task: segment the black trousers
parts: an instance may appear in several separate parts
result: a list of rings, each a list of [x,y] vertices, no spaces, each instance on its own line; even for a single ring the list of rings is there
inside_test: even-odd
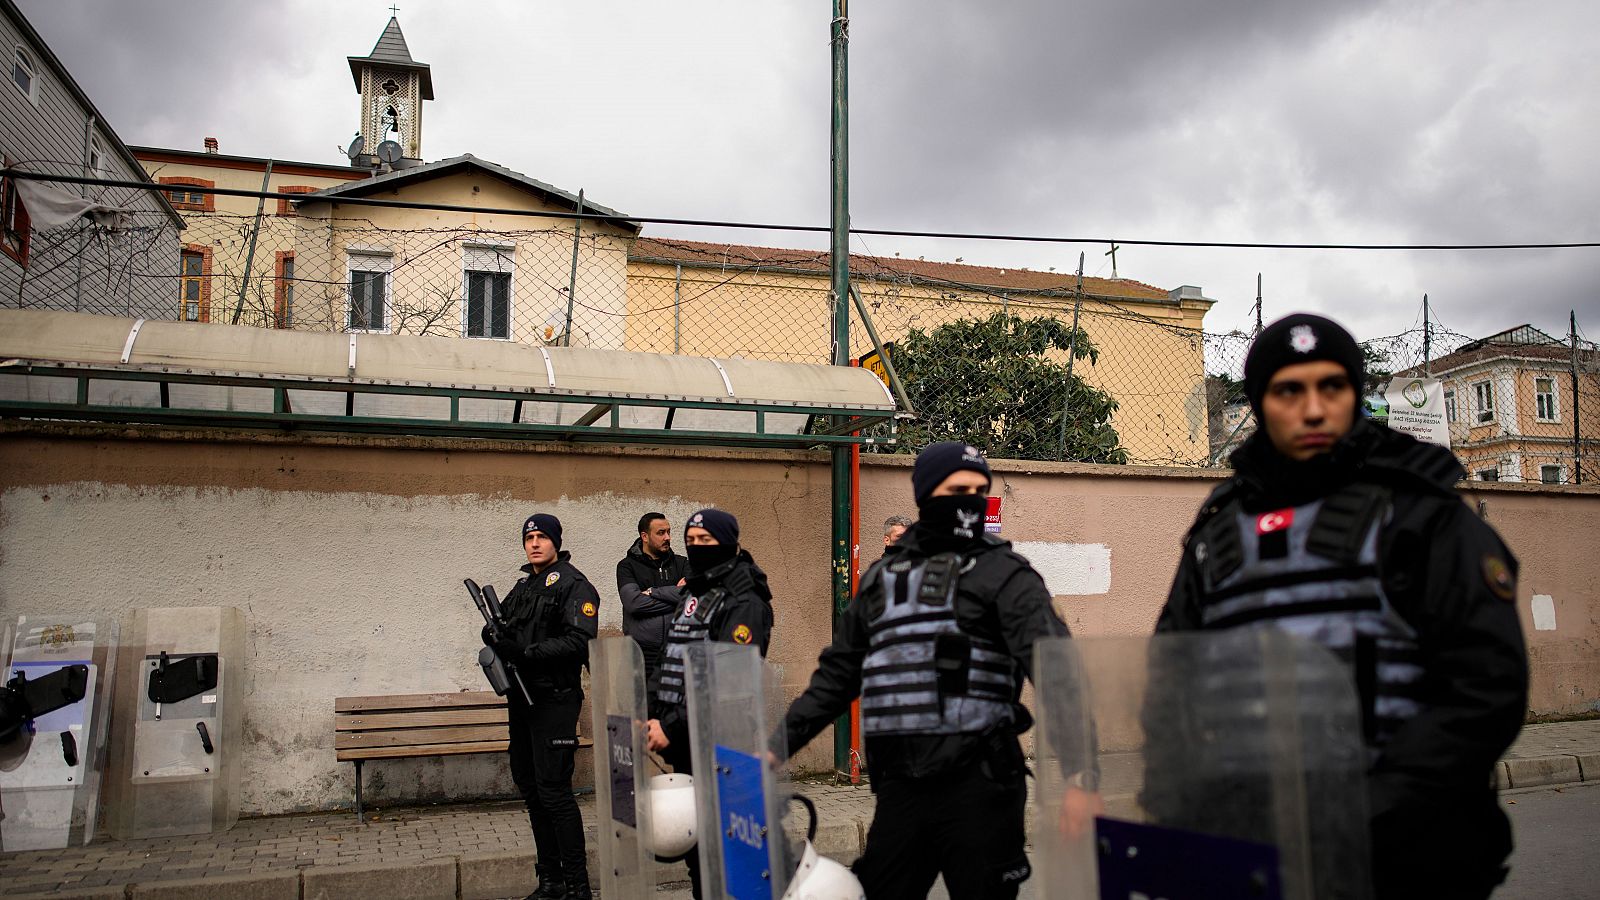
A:
[[[677,773],[693,775],[693,768],[689,732],[686,717],[670,728],[664,730],[669,744],[660,754],[663,760]],[[685,859],[692,888],[692,896],[697,900],[702,897],[701,873],[698,844]],[[707,835],[702,833],[697,836],[699,840],[714,839],[716,835]]]
[[[509,754],[512,776],[527,806],[537,852],[537,868],[541,881],[587,884],[585,839],[582,820],[573,792],[578,717],[584,696],[580,689],[535,692],[532,708],[515,702],[509,704],[510,732]]]
[[[1513,848],[1510,823],[1492,790],[1467,798],[1453,798],[1406,804],[1374,817],[1372,824],[1372,857],[1377,900],[1398,900],[1415,897],[1447,897],[1456,900],[1481,900],[1488,897],[1507,875],[1505,863]]]
[[[876,786],[876,809],[863,854],[852,867],[869,900],[924,899],[941,873],[951,900],[1013,900],[1031,871],[1024,849],[1026,789],[1022,772],[996,780],[975,767],[970,771],[932,778],[883,779]]]

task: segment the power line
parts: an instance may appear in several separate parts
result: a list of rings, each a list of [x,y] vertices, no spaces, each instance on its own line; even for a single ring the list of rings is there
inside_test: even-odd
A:
[[[1374,244],[1175,240],[1142,239],[1110,236],[1057,236],[851,228],[850,234],[916,238],[928,238],[1035,243],[1096,244],[1222,249],[1393,251],[1537,250],[1600,248],[1600,241],[1569,241],[1563,242]],[[183,185],[188,192],[255,198],[322,199],[343,204],[380,207],[592,221],[625,227],[652,224],[795,232],[828,233],[829,226],[819,226],[550,211],[437,204],[348,196],[316,197],[249,190]],[[86,185],[160,191],[165,187],[145,182],[52,175],[0,168],[0,177],[6,177]]]

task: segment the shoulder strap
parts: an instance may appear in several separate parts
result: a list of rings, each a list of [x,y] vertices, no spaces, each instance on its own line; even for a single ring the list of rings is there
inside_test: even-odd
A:
[[[1307,537],[1307,551],[1344,565],[1354,564],[1359,557],[1362,546],[1372,525],[1387,509],[1391,495],[1389,489],[1376,484],[1360,482],[1348,485],[1325,498]]]

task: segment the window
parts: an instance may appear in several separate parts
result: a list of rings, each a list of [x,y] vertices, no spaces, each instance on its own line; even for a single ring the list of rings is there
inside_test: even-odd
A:
[[[1446,389],[1443,393],[1445,407],[1446,419],[1447,423],[1453,423],[1457,421],[1456,395],[1454,389]]]
[[[1540,478],[1541,483],[1548,484],[1560,484],[1565,482],[1561,465],[1547,465],[1539,466]]]
[[[1475,474],[1478,481],[1499,481],[1499,472],[1498,467],[1491,467],[1486,469],[1478,470]]]
[[[1475,423],[1480,424],[1488,423],[1494,421],[1494,396],[1492,382],[1484,381],[1473,385],[1476,408]]]
[[[31,239],[31,224],[29,214],[16,189],[16,181],[8,178],[0,181],[0,251],[25,268],[28,264]],[[11,161],[7,158],[3,164],[9,166]]]
[[[176,176],[158,178],[159,184],[175,186],[168,188],[166,192],[169,200],[175,209],[211,212],[215,210],[213,193],[194,190],[188,190],[184,188],[210,188],[215,186],[213,181],[190,177]]]
[[[187,245],[180,255],[180,290],[179,317],[181,321],[209,322],[209,281],[211,257],[210,249],[196,245]]]
[[[510,273],[500,273],[468,271],[467,276],[467,300],[466,337],[509,338],[509,305]]]
[[[88,177],[100,177],[105,174],[102,170],[105,154],[104,148],[97,136],[91,136],[89,144],[86,165],[88,172]]]
[[[14,50],[12,73],[13,84],[33,103],[38,104],[38,81],[37,72],[31,56],[27,51],[17,46]]]
[[[1538,377],[1535,381],[1536,416],[1539,421],[1550,422],[1558,421],[1557,393],[1554,378]]]
[[[352,253],[349,258],[349,305],[348,328],[353,331],[386,331],[388,326],[387,308],[388,295],[387,284],[391,258],[385,255]]]
[[[306,194],[315,192],[320,189],[314,186],[294,185],[288,185],[278,187],[278,194]],[[277,216],[295,216],[297,212],[292,202],[287,198],[280,198],[277,202]]]
[[[273,328],[292,328],[295,281],[295,254],[291,251],[277,251],[274,296],[274,315]]]

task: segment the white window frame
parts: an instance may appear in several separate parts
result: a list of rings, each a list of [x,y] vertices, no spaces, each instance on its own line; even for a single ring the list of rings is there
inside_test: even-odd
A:
[[[471,242],[462,244],[461,300],[459,306],[459,332],[462,337],[478,340],[514,341],[516,332],[516,267],[514,243]],[[469,277],[471,272],[481,272],[508,275],[507,306],[507,328],[505,337],[477,336],[468,333]],[[485,262],[492,256],[493,262]]]
[[[1495,410],[1494,383],[1492,379],[1473,383],[1473,416],[1471,424],[1475,426],[1491,424],[1495,423]]]
[[[88,153],[85,165],[89,177],[103,177],[103,168],[106,158],[106,154],[104,146],[97,135],[90,135]],[[109,174],[108,170],[105,174]]]
[[[1443,394],[1447,423],[1455,423],[1457,419],[1456,392],[1454,388],[1445,388]]]
[[[8,74],[8,81],[34,105],[39,106],[40,68],[33,53],[21,45],[15,45],[11,65],[11,70]],[[27,72],[29,80],[29,88],[25,89],[16,82],[16,70],[19,66]]]
[[[1538,470],[1539,482],[1545,484],[1565,484],[1567,479],[1566,471],[1564,465],[1558,464],[1540,464]],[[1546,469],[1554,469],[1557,473],[1557,480],[1553,482],[1545,480],[1544,475]]]
[[[345,320],[347,333],[362,333],[385,334],[391,333],[393,318],[393,296],[391,275],[393,262],[393,252],[379,249],[351,248],[346,250],[346,311]],[[354,272],[382,272],[383,294],[383,326],[379,328],[356,328],[351,326],[354,304],[353,282]]]
[[[1560,423],[1560,391],[1555,376],[1535,375],[1534,380],[1535,406],[1535,421],[1542,423]],[[1549,417],[1540,414],[1541,400],[1541,396],[1548,396]],[[1542,380],[1549,382],[1550,389],[1547,395],[1539,390],[1539,384]]]

